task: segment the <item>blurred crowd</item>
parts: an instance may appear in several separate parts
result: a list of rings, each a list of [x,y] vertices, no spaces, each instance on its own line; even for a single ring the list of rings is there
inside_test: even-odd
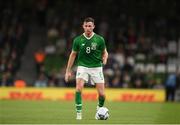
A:
[[[175,75],[176,84],[174,86],[177,88],[179,84],[180,74],[180,28],[179,30],[180,20],[179,16],[180,10],[177,5],[179,1],[159,0],[160,1],[152,0],[148,1],[144,0],[124,0],[116,1],[112,0],[96,1],[94,0],[90,1],[76,0],[72,1],[68,0],[67,1],[51,0],[39,0],[38,3],[39,11],[37,12],[39,17],[38,22],[40,27],[46,27],[47,31],[47,41],[44,46],[37,51],[35,56],[38,75],[34,85],[38,87],[43,86],[75,86],[75,77],[72,77],[71,85],[64,82],[64,72],[68,57],[71,50],[73,38],[82,33],[82,20],[88,16],[95,18],[95,26],[96,24],[95,32],[101,35],[105,38],[109,55],[108,63],[104,68],[104,73],[107,87],[138,88],[164,88],[170,76]],[[17,21],[15,26],[19,26],[17,22]],[[8,27],[4,29],[13,29]]]
[[[21,63],[20,57],[21,57],[24,51],[25,46],[27,42],[28,35],[28,31],[24,22],[26,17],[25,17],[24,13],[23,13],[18,9],[14,7],[13,2],[7,1],[0,1],[0,26],[0,86],[13,86],[14,84],[15,77],[16,73],[20,67]]]
[[[179,18],[178,16],[179,10],[177,6],[177,1],[171,2],[167,0],[159,1],[151,0],[153,1],[146,1],[142,0],[138,1],[134,1],[122,0],[117,2],[108,0],[104,1],[92,1],[86,2],[79,0],[74,2],[66,1],[50,1],[47,11],[47,18],[46,22],[47,26],[47,43],[43,50],[46,56],[45,65],[42,65],[42,72],[47,72],[43,74],[50,74],[50,83],[47,82],[46,86],[74,86],[75,77],[72,78],[72,84],[64,84],[64,71],[67,61],[67,58],[71,50],[72,42],[74,37],[82,33],[82,27],[81,27],[83,18],[87,16],[93,16],[96,20],[95,24],[96,26],[95,32],[103,36],[106,40],[107,48],[109,52],[109,58],[108,63],[104,68],[104,72],[107,86],[110,87],[137,88],[164,88],[169,75],[175,74],[177,78],[177,84],[178,86],[180,74],[179,75],[180,67],[179,68],[180,60],[180,53],[179,49],[180,45],[179,35]],[[60,71],[54,68],[46,70],[49,65],[46,61],[49,58],[54,56],[58,55],[62,60],[66,59],[61,66]],[[52,77],[54,79],[53,83]]]

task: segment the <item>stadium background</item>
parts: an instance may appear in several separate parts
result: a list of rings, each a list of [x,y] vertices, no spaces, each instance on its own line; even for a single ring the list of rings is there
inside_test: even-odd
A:
[[[4,1],[0,1],[0,88],[0,100],[49,100],[72,101],[74,97],[75,76],[76,66],[73,69],[73,76],[69,84],[65,83],[64,76],[67,60],[71,51],[72,41],[75,36],[82,33],[82,21],[85,17],[90,16],[94,18],[96,27],[95,32],[101,35],[105,38],[109,55],[108,63],[104,68],[104,72],[106,84],[107,101],[122,102],[157,102],[174,101],[178,102],[180,99],[180,35],[180,10],[178,0],[130,0],[93,0],[89,1],[79,0],[67,0],[63,1],[59,0],[8,0]],[[94,101],[98,98],[96,92],[89,83],[84,90],[83,100]],[[167,100],[166,92],[169,85],[175,93],[175,101],[171,95]]]

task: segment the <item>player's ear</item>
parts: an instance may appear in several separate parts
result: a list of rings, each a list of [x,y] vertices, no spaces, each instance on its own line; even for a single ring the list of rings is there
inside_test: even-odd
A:
[[[95,24],[94,27],[95,29]]]
[[[82,28],[84,28],[84,23],[82,23]]]

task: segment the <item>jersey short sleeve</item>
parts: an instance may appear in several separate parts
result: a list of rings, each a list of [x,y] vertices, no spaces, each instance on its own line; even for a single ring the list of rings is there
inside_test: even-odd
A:
[[[101,44],[100,48],[102,51],[106,48],[105,41],[103,37],[100,37],[101,41],[102,41]]]
[[[76,39],[74,39],[73,42],[72,50],[78,52],[79,51],[78,40]]]

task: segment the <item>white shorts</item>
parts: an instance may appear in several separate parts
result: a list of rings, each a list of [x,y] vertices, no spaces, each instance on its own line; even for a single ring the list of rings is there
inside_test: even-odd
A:
[[[104,78],[103,71],[102,67],[90,68],[89,68],[82,66],[78,66],[77,68],[76,79],[79,78],[80,78],[84,79],[87,84],[88,80],[90,80],[91,84],[94,85],[96,83],[104,83]]]

